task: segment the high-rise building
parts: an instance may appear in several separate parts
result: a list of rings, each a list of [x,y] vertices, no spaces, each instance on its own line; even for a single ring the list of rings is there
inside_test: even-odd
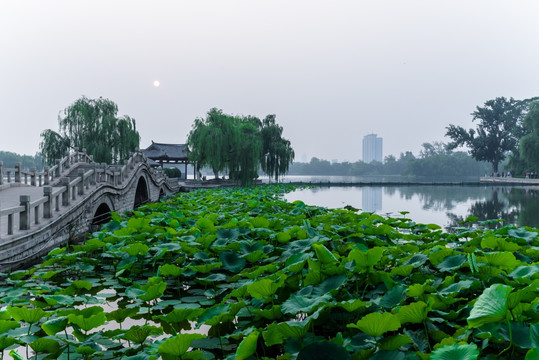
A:
[[[369,163],[373,161],[383,162],[383,139],[375,134],[370,134],[363,137],[363,151],[362,155],[364,163]]]

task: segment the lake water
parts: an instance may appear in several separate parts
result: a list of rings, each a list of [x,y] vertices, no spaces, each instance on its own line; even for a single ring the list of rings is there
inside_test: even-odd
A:
[[[448,185],[388,185],[386,186],[361,186],[333,187],[321,186],[292,192],[285,196],[288,201],[300,200],[308,204],[332,208],[342,208],[347,205],[369,212],[373,212],[383,215],[402,216],[399,212],[408,211],[407,217],[418,223],[433,223],[443,226],[446,231],[458,226],[458,222],[463,220],[470,216],[477,216],[480,221],[491,219],[503,219],[505,224],[511,223],[520,226],[528,226],[539,227],[539,186],[490,186],[480,185],[470,186]]]

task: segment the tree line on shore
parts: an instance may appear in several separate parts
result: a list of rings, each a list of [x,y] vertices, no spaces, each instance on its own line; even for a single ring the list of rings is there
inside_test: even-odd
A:
[[[190,160],[199,169],[207,167],[216,175],[225,173],[245,184],[256,178],[259,170],[276,179],[288,172],[295,175],[404,175],[427,176],[476,176],[501,173],[500,164],[514,175],[521,175],[539,169],[539,97],[521,100],[500,97],[487,101],[472,113],[472,120],[477,124],[475,129],[467,129],[451,124],[446,127],[446,135],[451,141],[445,144],[440,142],[425,143],[418,157],[408,151],[397,157],[390,155],[385,158],[383,163],[375,162],[368,164],[361,162],[330,163],[326,160],[314,158],[308,163],[293,163],[294,151],[290,142],[282,136],[283,128],[275,122],[275,115],[269,115],[262,119],[252,116],[237,116],[229,115],[218,109],[211,109],[204,118],[196,118],[187,139]],[[21,162],[24,168],[42,168],[43,164],[53,165],[55,160],[62,157],[71,148],[86,149],[96,162],[121,163],[133,151],[139,148],[140,138],[134,119],[128,116],[117,116],[118,106],[109,99],[89,99],[83,96],[65,109],[59,119],[59,131],[45,129],[41,134],[40,153],[33,157],[0,151],[0,159],[6,167],[12,167],[15,162]],[[485,162],[492,166],[485,168]]]
[[[453,177],[482,176],[488,168],[487,163],[478,161],[464,152],[448,150],[446,145],[440,142],[423,143],[422,149],[417,157],[410,151],[403,153],[397,158],[393,155],[386,156],[383,163],[375,161],[368,163],[362,161],[334,163],[314,157],[309,163],[293,163],[290,168],[289,175],[323,175],[346,176],[383,175],[424,176],[449,176]]]

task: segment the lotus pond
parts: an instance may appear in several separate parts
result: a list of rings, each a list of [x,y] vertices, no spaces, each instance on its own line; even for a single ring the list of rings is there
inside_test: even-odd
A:
[[[125,217],[113,213],[113,220],[83,244],[51,251],[40,265],[0,276],[0,355],[20,359],[366,359],[539,359],[539,230],[527,227],[501,226],[497,230],[465,225],[455,233],[444,233],[438,225],[416,223],[403,214],[397,217],[386,217],[353,209],[326,209],[299,202],[286,202],[282,197],[292,187],[270,186],[254,188],[196,191],[142,207]]]

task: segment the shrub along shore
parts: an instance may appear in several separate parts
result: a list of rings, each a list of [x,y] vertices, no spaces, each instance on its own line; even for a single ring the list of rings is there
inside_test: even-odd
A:
[[[328,209],[283,201],[282,194],[295,189],[287,185],[248,188],[199,190],[140,207],[128,216],[113,215],[113,220],[83,244],[51,251],[40,265],[0,276],[0,351],[17,359],[226,359],[537,359],[539,355],[539,229],[507,225],[494,230],[463,226],[458,233],[444,233],[438,225],[415,223],[403,213],[395,219],[349,209]]]

